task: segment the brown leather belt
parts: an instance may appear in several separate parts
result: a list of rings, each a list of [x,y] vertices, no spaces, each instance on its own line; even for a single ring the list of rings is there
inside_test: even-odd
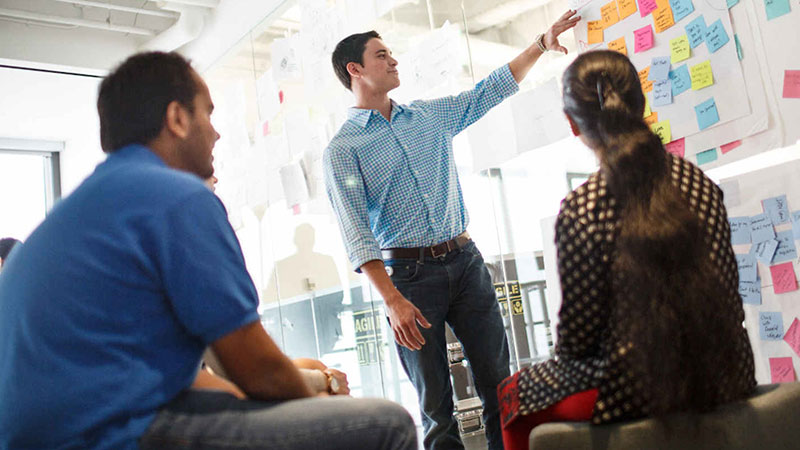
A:
[[[469,235],[466,231],[452,239],[429,247],[403,248],[396,248],[382,249],[382,256],[384,260],[403,258],[409,258],[418,259],[421,255],[435,257],[433,258],[445,256],[449,252],[460,248],[472,241]]]

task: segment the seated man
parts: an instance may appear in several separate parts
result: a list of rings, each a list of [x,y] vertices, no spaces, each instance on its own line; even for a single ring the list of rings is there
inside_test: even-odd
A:
[[[278,348],[259,323],[256,290],[245,268],[242,252],[220,201],[201,182],[213,174],[212,149],[219,136],[209,121],[213,107],[207,86],[186,60],[176,54],[148,53],[130,57],[101,83],[98,101],[102,148],[110,155],[70,196],[60,202],[7,263],[0,281],[0,448],[173,448],[371,448],[416,449],[413,421],[400,406],[384,400],[337,397],[316,398],[303,381],[297,367]],[[198,371],[202,352],[209,345],[215,352],[239,395],[190,388],[196,377],[197,386],[219,387],[219,380]]]

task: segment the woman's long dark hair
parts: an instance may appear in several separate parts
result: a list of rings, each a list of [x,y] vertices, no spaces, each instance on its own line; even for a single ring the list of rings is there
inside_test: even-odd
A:
[[[563,75],[563,97],[565,110],[592,144],[600,159],[601,171],[605,177],[618,214],[619,226],[612,269],[611,329],[620,353],[631,371],[642,379],[650,414],[658,415],[677,410],[708,410],[719,402],[718,373],[726,373],[729,366],[736,361],[735,351],[729,340],[738,333],[731,325],[717,319],[728,291],[722,284],[719,268],[712,259],[710,238],[705,233],[703,224],[671,179],[670,160],[659,139],[643,121],[644,98],[636,69],[625,56],[611,50],[582,53]]]

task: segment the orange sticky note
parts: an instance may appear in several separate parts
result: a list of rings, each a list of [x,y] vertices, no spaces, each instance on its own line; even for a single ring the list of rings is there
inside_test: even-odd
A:
[[[587,22],[588,42],[589,44],[593,44],[600,43],[604,41],[603,25],[601,20]]]
[[[617,0],[617,5],[619,13],[620,19],[624,19],[637,11],[637,8],[635,0]]]
[[[660,4],[658,9],[652,12],[654,22],[654,26],[656,33],[660,33],[664,31],[674,25],[674,21],[671,6],[670,8],[669,4],[663,5]]]
[[[607,28],[619,22],[619,15],[617,9],[616,1],[612,1],[608,3],[601,7],[601,13],[603,28]]]
[[[650,66],[648,67],[638,72],[640,80],[640,84],[642,85],[642,89],[644,93],[648,93],[648,92],[652,91],[654,81],[648,81]]]
[[[627,56],[627,50],[625,41],[624,36],[613,41],[608,44],[608,48],[615,51],[619,52]]]
[[[656,111],[652,111],[650,115],[644,118],[644,121],[647,125],[652,127],[652,125],[656,124],[658,121],[658,114]]]

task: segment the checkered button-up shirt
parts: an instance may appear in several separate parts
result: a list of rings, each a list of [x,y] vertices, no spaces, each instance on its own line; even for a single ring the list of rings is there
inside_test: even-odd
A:
[[[468,222],[452,150],[452,138],[484,115],[487,111],[518,90],[518,85],[506,65],[496,70],[472,89],[453,96],[412,102],[409,106],[392,102],[391,120],[387,121],[377,110],[350,108],[348,118],[326,149],[323,161],[326,190],[338,220],[350,261],[356,269],[370,260],[382,259],[380,248],[429,246],[452,238],[465,230]]]

